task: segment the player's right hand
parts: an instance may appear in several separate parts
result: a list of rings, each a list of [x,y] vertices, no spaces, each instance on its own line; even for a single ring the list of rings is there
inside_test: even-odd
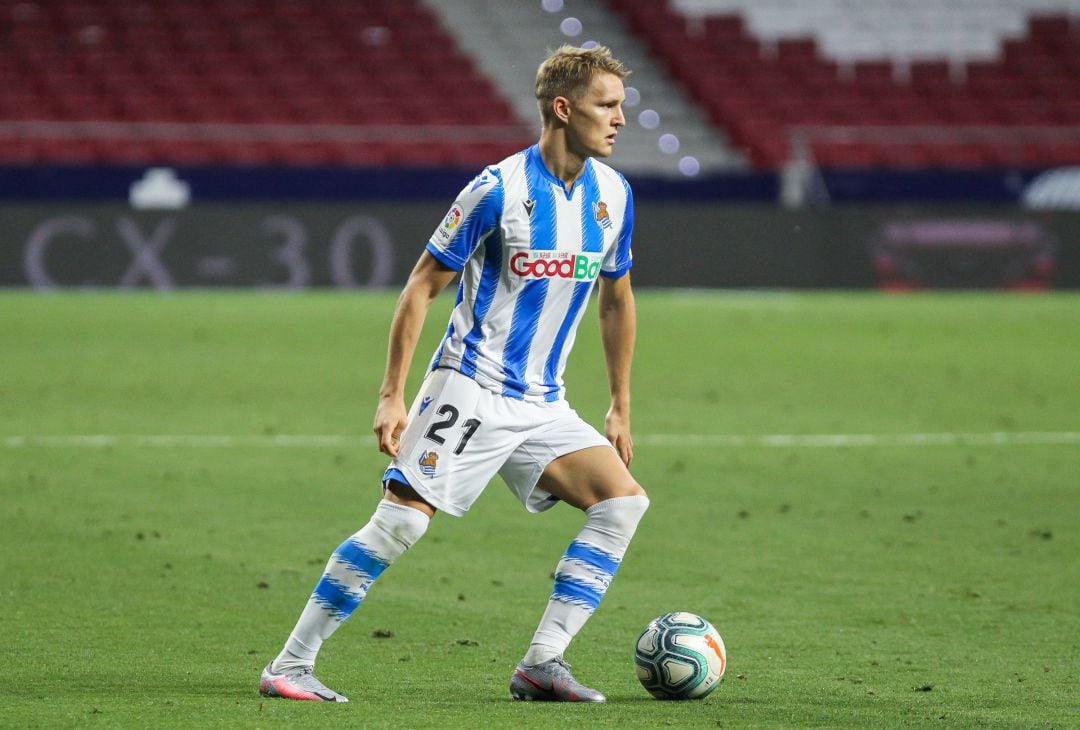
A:
[[[400,398],[380,399],[375,416],[373,429],[376,436],[379,451],[392,457],[397,457],[399,446],[399,439],[408,422],[404,400]]]

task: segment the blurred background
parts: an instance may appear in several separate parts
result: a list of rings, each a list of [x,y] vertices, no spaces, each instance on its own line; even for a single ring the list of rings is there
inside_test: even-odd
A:
[[[608,45],[633,71],[627,82],[627,125],[610,163],[629,177],[637,200],[635,283],[653,287],[1042,290],[1080,287],[1080,0],[107,0],[0,0],[0,286],[44,289],[230,287],[284,288],[386,288],[400,285],[455,195],[481,168],[535,142],[540,126],[532,91],[536,68],[548,51],[564,43]]]

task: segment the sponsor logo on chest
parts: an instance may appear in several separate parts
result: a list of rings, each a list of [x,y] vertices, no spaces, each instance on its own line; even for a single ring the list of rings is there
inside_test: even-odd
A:
[[[594,281],[599,274],[602,261],[602,254],[598,253],[545,250],[531,250],[514,253],[509,260],[509,270],[519,277],[527,279],[566,279],[582,281]]]

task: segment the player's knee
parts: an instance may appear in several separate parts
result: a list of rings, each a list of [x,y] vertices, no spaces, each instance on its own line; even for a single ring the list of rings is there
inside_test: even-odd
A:
[[[590,523],[599,529],[627,536],[633,535],[640,521],[649,507],[650,502],[642,489],[641,494],[636,494],[609,498],[595,504],[586,511]]]
[[[626,496],[640,496],[645,498],[647,506],[648,500],[648,496],[644,488],[637,482],[633,481],[631,486],[628,488],[628,492]]]
[[[606,498],[629,497],[643,497],[647,509],[648,501],[648,495],[642,486],[631,476],[627,475],[626,479],[619,482],[617,486],[608,488]]]
[[[412,547],[423,535],[426,531],[430,522],[430,518],[420,510],[407,506],[394,503],[384,499],[379,504],[372,517],[371,522],[389,537],[399,543],[406,549]]]

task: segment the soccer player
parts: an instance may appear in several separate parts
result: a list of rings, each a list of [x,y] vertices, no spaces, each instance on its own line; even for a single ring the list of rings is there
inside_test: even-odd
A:
[[[368,524],[336,548],[284,648],[262,673],[259,692],[272,697],[347,702],[311,674],[319,647],[359,605],[378,576],[423,535],[436,511],[463,516],[497,472],[529,512],[541,512],[562,501],[585,512],[585,524],[557,563],[553,591],[527,652],[510,678],[513,699],[604,702],[604,695],[576,681],[563,658],[564,651],[598,606],[650,501],[628,469],[633,454],[630,427],[630,370],[636,330],[635,305],[630,283],[633,206],[631,191],[624,177],[596,159],[610,156],[623,118],[625,66],[604,47],[585,49],[562,46],[541,64],[535,83],[543,127],[538,144],[485,169],[464,188],[432,236],[401,293],[391,322],[386,369],[373,424],[380,450],[393,458],[383,477],[383,496]],[[592,288],[598,280],[601,334],[611,398],[603,435],[583,421],[565,401],[562,373]],[[403,387],[429,305],[460,271],[461,279],[449,326],[411,409],[406,411]]]

